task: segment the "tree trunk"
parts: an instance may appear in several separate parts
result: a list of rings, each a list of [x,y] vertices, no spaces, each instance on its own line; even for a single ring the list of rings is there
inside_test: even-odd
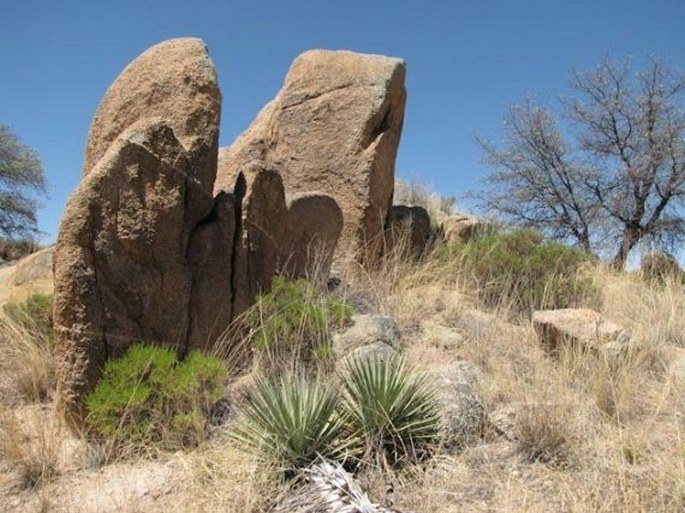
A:
[[[624,232],[622,240],[618,250],[612,261],[612,266],[615,270],[620,271],[624,270],[628,255],[640,239],[640,230],[639,226],[627,226]]]

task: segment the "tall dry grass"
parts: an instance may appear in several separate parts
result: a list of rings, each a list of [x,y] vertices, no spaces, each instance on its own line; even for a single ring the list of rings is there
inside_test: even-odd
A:
[[[27,402],[41,402],[47,400],[54,388],[54,365],[52,353],[52,343],[46,332],[32,325],[19,322],[5,315],[0,315],[0,397],[6,402],[16,403]]]
[[[431,259],[413,262],[398,253],[385,260],[378,269],[352,272],[348,294],[365,296],[367,309],[392,316],[398,321],[409,358],[425,368],[436,368],[448,361],[463,360],[476,364],[484,374],[478,385],[493,424],[502,420],[505,428],[486,432],[481,440],[457,453],[438,455],[431,464],[408,479],[397,478],[395,503],[417,511],[573,511],[651,511],[676,512],[685,509],[685,391],[667,377],[665,361],[659,359],[660,348],[669,345],[685,347],[685,287],[676,281],[654,286],[631,274],[617,274],[598,266],[587,270],[599,293],[585,306],[598,308],[604,317],[632,330],[632,345],[618,356],[568,350],[552,360],[542,349],[528,320],[512,314],[506,297],[486,313],[476,311],[479,290],[464,279],[460,262]],[[450,345],[435,344],[427,335],[427,326],[436,323],[460,334],[462,342]],[[372,496],[382,495],[388,476],[371,478]]]
[[[540,346],[528,320],[512,314],[506,297],[483,313],[477,285],[466,278],[460,261],[427,257],[418,261],[406,257],[401,246],[371,270],[351,264],[336,269],[342,285],[335,291],[361,311],[391,315],[399,324],[408,361],[420,369],[436,369],[455,361],[468,361],[479,369],[476,385],[488,414],[488,426],[482,436],[456,451],[440,451],[428,462],[393,472],[370,469],[360,478],[374,501],[386,499],[391,489],[395,507],[401,511],[432,512],[677,512],[685,511],[685,390],[668,377],[661,349],[667,346],[685,347],[685,290],[682,284],[651,285],[630,274],[617,274],[597,266],[590,274],[601,295],[593,307],[599,308],[604,317],[631,329],[633,344],[617,358],[570,349],[551,359]],[[199,449],[184,456],[188,479],[161,502],[184,511],[221,511],[246,512],[268,511],[288,490],[274,473],[260,467],[220,433]],[[226,344],[220,351],[235,358],[235,369],[248,370],[238,364],[249,357],[250,347]],[[51,475],[51,458],[43,455],[31,475]],[[435,339],[452,333],[457,343],[439,344]],[[41,443],[34,440],[30,446],[40,453]],[[32,461],[25,455],[13,461]],[[21,429],[15,426],[12,433],[19,436]]]

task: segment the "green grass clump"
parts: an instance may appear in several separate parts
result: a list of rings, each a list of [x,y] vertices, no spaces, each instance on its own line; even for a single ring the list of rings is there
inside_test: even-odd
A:
[[[53,319],[52,315],[53,303],[53,299],[52,294],[36,293],[32,293],[24,302],[16,303],[9,303],[4,306],[4,312],[10,319],[25,328],[34,332],[38,332],[50,340],[53,338]]]
[[[555,242],[545,241],[541,234],[532,230],[524,229],[506,233],[486,233],[473,239],[467,243],[440,247],[436,257],[443,259],[460,259],[464,275],[478,291],[479,297],[489,307],[507,306],[517,314],[530,315],[534,310],[576,307],[595,301],[597,293],[588,277],[583,276],[582,269],[590,261],[590,257],[579,249]]]
[[[257,383],[245,396],[240,425],[233,433],[233,438],[249,450],[259,455],[263,461],[279,469],[288,475],[307,466],[319,457],[335,460],[343,459],[348,441],[344,435],[344,420],[337,410],[339,395],[335,388],[318,378],[309,379],[301,373],[286,373],[281,376]]]
[[[441,419],[436,389],[430,385],[425,375],[409,371],[400,357],[387,360],[373,358],[353,360],[347,371],[339,376],[342,382],[324,382],[320,377],[308,378],[304,373],[286,373],[278,377],[259,382],[245,394],[238,426],[233,433],[233,438],[245,448],[288,475],[306,467],[320,457],[361,466],[368,464],[394,466],[410,461],[418,461],[429,455],[438,442],[439,425]]]
[[[441,419],[437,390],[429,381],[425,374],[409,370],[402,357],[386,358],[352,359],[343,383],[343,396],[342,407],[348,431],[356,442],[355,452],[360,461],[393,466],[410,461],[422,460],[436,447]]]
[[[171,449],[196,445],[205,437],[206,414],[211,406],[222,396],[224,390],[223,381],[227,373],[226,365],[218,359],[198,351],[191,351],[184,360],[179,361],[176,352],[170,348],[147,343],[136,343],[120,358],[110,360],[106,363],[103,376],[94,390],[87,398],[88,422],[95,432],[104,438],[116,454],[146,452],[150,449]]]
[[[273,279],[271,292],[260,295],[256,304],[248,314],[247,319],[252,331],[251,338],[253,347],[269,361],[276,366],[291,357],[300,363],[317,362],[324,362],[332,355],[331,346],[331,335],[333,330],[348,321],[352,314],[352,308],[341,299],[321,291],[305,279],[290,281],[278,276]]]

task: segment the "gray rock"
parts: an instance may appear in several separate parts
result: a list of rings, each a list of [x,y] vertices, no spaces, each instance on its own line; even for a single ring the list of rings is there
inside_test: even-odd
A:
[[[460,361],[433,373],[436,384],[440,386],[441,392],[440,400],[442,405],[443,417],[443,443],[448,448],[459,448],[479,437],[485,427],[486,413],[482,398],[478,390],[478,381],[482,379],[482,372],[475,366],[467,362]]]
[[[370,346],[377,343],[382,343],[397,351],[401,351],[400,342],[400,335],[399,330],[394,320],[390,317],[377,315],[357,314],[352,317],[352,326],[343,332],[335,334],[333,338],[333,347],[335,354],[342,358],[359,347]]]

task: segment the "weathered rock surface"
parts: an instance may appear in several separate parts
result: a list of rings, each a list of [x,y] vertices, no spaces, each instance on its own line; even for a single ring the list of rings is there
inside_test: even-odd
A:
[[[97,382],[106,358],[120,356],[135,340],[163,342],[183,352],[212,334],[212,327],[200,329],[198,323],[209,318],[226,318],[224,300],[230,305],[230,281],[220,269],[211,292],[218,307],[206,313],[207,298],[193,293],[193,280],[205,284],[210,280],[205,267],[210,257],[225,249],[221,236],[231,236],[232,226],[211,227],[219,219],[233,218],[231,202],[213,198],[221,98],[214,70],[203,43],[195,38],[165,41],[145,52],[125,69],[107,92],[90,128],[82,180],[64,211],[54,255],[54,320],[56,336],[57,402],[66,416],[78,423],[84,398]],[[217,243],[209,244],[207,232],[216,232]]]
[[[11,302],[24,302],[32,293],[51,294],[53,290],[52,263],[53,246],[51,246],[27,256],[18,261],[0,266],[0,304]]]
[[[52,281],[52,260],[54,247],[51,246],[26,256],[18,262],[12,274],[8,276],[8,284],[18,287],[35,284],[38,282],[48,281]]]
[[[441,391],[440,400],[442,405],[443,419],[442,433],[444,446],[458,448],[482,433],[486,419],[485,407],[477,386],[478,381],[482,374],[478,368],[467,362],[459,361],[433,372],[433,377]]]
[[[418,206],[393,205],[391,208],[386,225],[385,252],[391,254],[396,248],[402,253],[418,257],[424,254],[429,245],[431,238],[431,222],[430,217],[425,208]]]
[[[444,240],[449,244],[465,243],[469,241],[474,235],[487,229],[489,224],[473,216],[462,214],[454,214],[449,216],[443,221],[442,226]]]
[[[333,338],[333,350],[338,357],[343,357],[360,348],[370,346],[377,344],[383,344],[395,351],[401,351],[399,330],[394,320],[390,317],[378,315],[362,314],[357,314],[352,317],[352,326],[343,332],[335,334]]]
[[[431,322],[421,322],[422,339],[429,344],[434,347],[445,350],[454,350],[463,346],[466,341],[465,337],[457,330],[453,328]]]
[[[285,243],[283,250],[283,272],[287,275],[295,277],[306,276],[312,279],[328,277],[335,248],[342,229],[343,221],[342,211],[335,200],[330,196],[322,193],[313,192],[295,194],[287,200],[287,217]]]
[[[281,267],[285,242],[288,214],[283,184],[279,174],[256,163],[252,163],[238,174],[234,188],[236,199],[241,206],[238,215],[238,226],[239,230],[234,253],[233,265],[234,271],[234,316],[244,311],[261,291],[268,291],[273,277]]]
[[[236,223],[236,203],[233,194],[221,193],[215,198],[212,212],[194,231],[190,239],[188,252],[190,269],[192,274],[192,287],[190,300],[189,331],[186,345],[190,348],[209,348],[224,331],[233,318],[234,296],[234,281],[233,256],[237,230]]]
[[[404,105],[404,64],[398,59],[341,52],[308,51],[294,62],[282,91],[232,147],[221,154],[222,175],[215,185],[221,98],[214,69],[202,40],[186,38],[160,42],[133,61],[110,86],[93,120],[88,137],[82,180],[65,209],[54,254],[57,397],[61,410],[78,425],[84,400],[99,378],[106,359],[122,355],[134,341],[142,340],[168,344],[183,353],[194,347],[207,348],[213,344],[233,319],[250,306],[259,292],[268,290],[276,273],[307,274],[317,263],[326,275],[341,232],[346,229],[349,247],[359,248],[371,236],[380,238],[392,195],[395,154],[401,130]],[[377,337],[364,345],[387,342]],[[291,195],[286,203],[285,182]]]
[[[606,349],[609,345],[613,346],[629,342],[631,336],[629,331],[614,323],[604,319],[600,313],[589,309],[561,309],[557,310],[534,311],[532,318],[534,328],[541,344],[549,353],[554,354],[564,346],[595,350]]]
[[[402,60],[375,55],[364,55],[346,51],[313,50],[300,55],[292,65],[281,90],[273,101],[265,106],[247,130],[226,150],[222,151],[215,191],[230,187],[239,171],[250,162],[262,162],[264,167],[280,171],[287,193],[320,191],[333,197],[342,209],[344,224],[336,255],[352,251],[358,254],[371,241],[380,246],[393,192],[395,159],[402,128],[406,95],[404,87],[405,66]]]
[[[151,47],[128,65],[107,90],[98,108],[91,124],[87,141],[83,170],[84,174],[89,173],[117,138],[133,124],[142,119],[161,118],[168,124],[185,150],[194,154],[196,147],[198,155],[193,155],[194,163],[204,172],[195,172],[210,192],[214,180],[221,100],[215,69],[202,40],[195,38],[178,38],[165,41]]]
[[[64,213],[54,254],[55,291],[54,308],[59,399],[68,410],[78,409],[78,403],[94,385],[107,358],[120,355],[136,340],[162,341],[181,350],[186,350],[192,281],[187,255],[191,232],[211,212],[213,203],[194,174],[198,168],[167,125],[162,122],[151,123],[144,121],[123,133],[98,164],[85,177],[69,201]]]

